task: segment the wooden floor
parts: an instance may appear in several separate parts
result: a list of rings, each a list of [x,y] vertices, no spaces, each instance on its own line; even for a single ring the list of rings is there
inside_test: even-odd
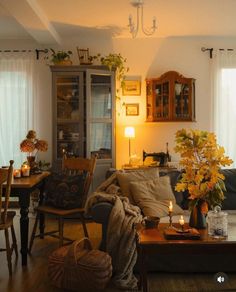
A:
[[[22,268],[20,255],[17,262],[15,259],[15,255],[13,255],[13,275],[10,279],[8,272],[5,252],[0,252],[0,292],[43,292],[50,291],[61,292],[63,291],[52,286],[47,276],[47,258],[50,253],[58,247],[58,240],[48,237],[43,240],[36,239],[32,254],[29,258],[27,267]],[[227,284],[223,285],[216,284],[213,279],[214,274],[195,274],[163,273],[149,273],[149,280],[150,292],[188,292],[203,291],[236,291],[236,274],[228,274],[229,280]],[[83,237],[82,227],[75,222],[71,222],[65,226],[65,234],[75,239],[79,239]],[[89,235],[93,243],[94,248],[98,247],[101,235],[101,230],[99,225],[94,223],[89,223],[88,226]],[[20,216],[18,213],[15,221],[18,243],[18,250],[20,245],[19,234],[19,220]],[[113,292],[122,291],[113,287],[112,282],[105,291],[108,292]],[[4,248],[4,235],[2,231],[0,234],[0,246]],[[48,227],[53,228],[55,222],[50,220]],[[32,226],[33,216],[30,214],[30,227]]]

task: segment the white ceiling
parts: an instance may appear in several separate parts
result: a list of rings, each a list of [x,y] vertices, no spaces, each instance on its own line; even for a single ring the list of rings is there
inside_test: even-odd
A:
[[[97,35],[107,37],[131,37],[128,30],[128,16],[132,13],[134,20],[136,17],[136,9],[130,4],[130,0],[0,0],[0,39],[34,39],[40,44],[60,44],[63,38],[87,35]],[[155,16],[157,20],[158,29],[152,37],[190,36],[225,36],[236,37],[236,0],[144,0],[144,24],[146,28],[151,25],[152,17]]]

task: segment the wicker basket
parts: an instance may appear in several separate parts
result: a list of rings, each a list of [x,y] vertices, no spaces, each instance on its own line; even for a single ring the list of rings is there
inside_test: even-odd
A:
[[[104,289],[108,283],[110,279],[112,274],[112,270],[111,257],[107,253],[97,250],[92,249],[91,243],[88,238],[84,238],[79,241],[75,241],[72,245],[68,246],[64,246],[58,249],[51,254],[49,258],[48,273],[49,277],[54,285],[60,288],[71,290],[78,290],[78,286],[80,291],[96,291]]]

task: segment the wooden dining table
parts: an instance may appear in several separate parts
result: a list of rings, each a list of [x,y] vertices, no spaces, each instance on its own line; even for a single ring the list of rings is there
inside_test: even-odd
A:
[[[42,200],[45,182],[46,177],[50,176],[50,172],[44,171],[38,174],[33,174],[28,177],[13,178],[11,186],[11,196],[19,197],[20,215],[20,233],[21,249],[20,249],[22,260],[22,266],[27,266],[28,246],[29,221],[28,217],[30,202],[30,195],[35,189],[39,189],[40,193],[40,199]],[[41,217],[40,228],[44,228],[44,218]]]

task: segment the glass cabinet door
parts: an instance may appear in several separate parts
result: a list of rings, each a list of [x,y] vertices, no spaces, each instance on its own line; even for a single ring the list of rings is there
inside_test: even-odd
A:
[[[159,119],[163,120],[171,118],[170,117],[170,97],[169,82],[165,82],[163,83],[154,83],[155,104],[155,117],[157,120]]]
[[[183,119],[181,120],[188,119],[186,120],[190,119],[191,115],[190,98],[190,85],[187,83],[182,83],[175,81],[174,94],[174,110],[173,115],[174,113],[174,118],[179,119]]]
[[[111,159],[112,157],[112,124],[110,123],[98,123],[92,122],[91,125],[91,141],[90,150],[91,156],[92,156],[96,154],[98,155],[98,159]]]
[[[84,152],[83,142],[84,138],[83,127],[83,115],[84,111],[83,107],[82,86],[81,87],[83,75],[81,74],[72,75],[66,73],[62,74],[58,74],[55,78],[56,107],[56,124],[54,136],[56,143],[56,159],[61,159],[64,151],[69,155],[78,156],[83,156]]]
[[[99,73],[95,73],[91,72],[89,80],[90,80],[89,88],[88,88],[90,95],[90,102],[87,106],[87,111],[89,119],[87,128],[88,134],[89,143],[87,143],[87,148],[88,154],[92,156],[97,155],[98,159],[112,159],[113,153],[114,138],[112,134],[113,132],[113,101],[114,97],[112,93],[112,75],[107,73],[105,74]]]
[[[153,97],[152,82],[147,81],[146,84],[146,106],[147,104],[146,113],[147,121],[152,121],[153,119]]]

